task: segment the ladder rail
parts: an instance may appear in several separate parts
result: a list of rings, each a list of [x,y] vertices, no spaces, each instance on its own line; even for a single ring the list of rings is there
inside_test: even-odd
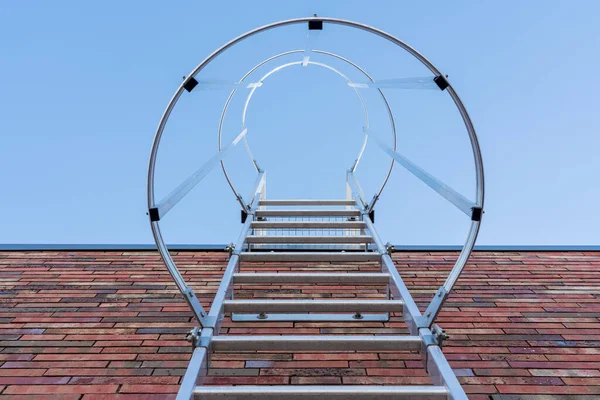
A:
[[[479,231],[480,221],[472,221],[466,242],[444,284],[438,290],[429,304],[423,316],[422,317],[416,306],[412,307],[411,320],[418,325],[422,325],[431,328],[456,282],[463,270],[474,246]],[[364,221],[379,251],[383,255],[382,260],[389,272],[392,276],[396,287],[403,299],[410,295],[395,267],[392,260],[377,233],[373,223],[368,215],[368,208],[364,208],[362,213]],[[365,202],[361,195],[362,191],[353,173],[348,170],[347,177],[348,194],[355,199],[357,208]]]
[[[224,303],[231,290],[233,282],[233,277],[239,268],[240,259],[240,255],[243,251],[247,236],[250,231],[256,210],[259,206],[259,201],[264,195],[266,184],[266,173],[261,171],[257,184],[253,200],[249,207],[248,217],[243,226],[237,241],[234,246],[227,266],[222,278],[211,307],[209,314],[211,325],[214,329],[214,334],[218,335],[224,311]]]

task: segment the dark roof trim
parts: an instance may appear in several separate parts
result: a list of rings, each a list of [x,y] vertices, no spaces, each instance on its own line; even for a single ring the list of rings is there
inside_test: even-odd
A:
[[[143,251],[156,250],[155,244],[0,244],[0,251]],[[600,245],[482,245],[474,247],[476,251],[600,251]],[[397,251],[459,251],[463,247],[459,245],[393,245]],[[168,245],[169,249],[179,251],[226,251],[226,244],[181,244],[177,245]]]

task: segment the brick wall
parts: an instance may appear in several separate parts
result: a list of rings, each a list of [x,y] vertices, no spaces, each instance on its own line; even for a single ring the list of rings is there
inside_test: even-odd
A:
[[[182,339],[194,322],[156,252],[0,252],[0,398],[22,398],[101,399],[151,399],[174,398],[192,348]],[[452,336],[443,350],[471,399],[570,399],[586,400],[600,398],[600,271],[600,253],[587,252],[475,252],[437,322]],[[301,353],[218,354],[213,357],[212,373],[205,384],[429,384],[418,355],[409,353],[328,353],[303,354]],[[386,323],[280,323],[225,323],[222,334],[290,333],[303,334],[407,334],[406,328],[398,315]],[[420,306],[425,303],[443,282],[457,255],[453,252],[408,252],[393,255],[399,270]],[[250,286],[238,287],[236,298],[301,298],[340,297],[383,298],[385,288],[374,286],[278,286],[270,287]],[[226,253],[180,252],[175,259],[205,307],[209,305],[226,263]],[[375,271],[375,266],[323,264],[294,266],[294,270]],[[291,270],[289,265],[246,265],[242,271]]]

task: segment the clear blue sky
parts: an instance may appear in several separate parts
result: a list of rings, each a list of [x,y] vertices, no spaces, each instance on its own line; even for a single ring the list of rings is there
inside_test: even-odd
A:
[[[600,244],[599,125],[600,1],[547,1],[519,2],[275,1],[228,2],[6,1],[0,5],[0,204],[3,214],[0,226],[0,243],[152,243],[146,212],[147,162],[154,132],[163,110],[183,77],[214,49],[247,30],[273,21],[316,14],[353,20],[383,29],[412,45],[446,74],[465,103],[477,129],[486,171],[486,212],[478,244]],[[356,96],[332,73],[316,67],[292,67],[273,76],[255,96],[248,112],[248,139],[258,161],[267,170],[269,198],[313,197],[344,197],[344,175],[361,143],[360,130],[364,124]],[[398,124],[401,151],[469,197],[473,197],[473,164],[466,136],[457,113],[444,92],[388,91]],[[399,244],[454,244],[464,242],[469,219],[397,166],[377,210],[377,224],[382,239]],[[167,128],[157,170],[158,194],[167,192],[215,152],[218,115],[228,92],[194,92],[183,97]],[[164,219],[164,237],[170,243],[227,243],[236,238],[240,228],[238,207],[218,168]],[[429,75],[387,42],[360,32],[326,25],[315,47],[336,52],[359,63],[377,79]],[[260,35],[218,58],[200,77],[207,79],[236,80],[255,63],[277,52],[304,48],[306,30],[298,26]],[[370,193],[381,180],[387,156],[370,144],[357,174]],[[247,197],[254,175],[241,148],[233,150],[230,165],[236,182]],[[364,92],[372,117],[372,128],[389,139],[389,126],[377,97]],[[239,133],[242,96],[237,97],[223,131],[228,141]],[[344,67],[350,78],[359,80],[358,75]]]

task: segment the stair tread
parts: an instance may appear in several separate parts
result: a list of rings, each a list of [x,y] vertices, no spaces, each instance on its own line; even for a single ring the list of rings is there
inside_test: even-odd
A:
[[[231,400],[242,399],[256,400],[261,399],[276,399],[285,396],[287,400],[318,398],[336,399],[389,400],[396,400],[401,398],[410,399],[446,399],[449,391],[443,386],[425,385],[396,385],[392,386],[370,385],[297,385],[241,386],[196,386],[194,390],[195,395],[202,399],[227,399]]]
[[[234,283],[250,283],[254,282],[261,283],[267,283],[271,282],[276,283],[354,283],[371,284],[375,283],[388,284],[390,276],[388,273],[237,273],[233,275]]]

